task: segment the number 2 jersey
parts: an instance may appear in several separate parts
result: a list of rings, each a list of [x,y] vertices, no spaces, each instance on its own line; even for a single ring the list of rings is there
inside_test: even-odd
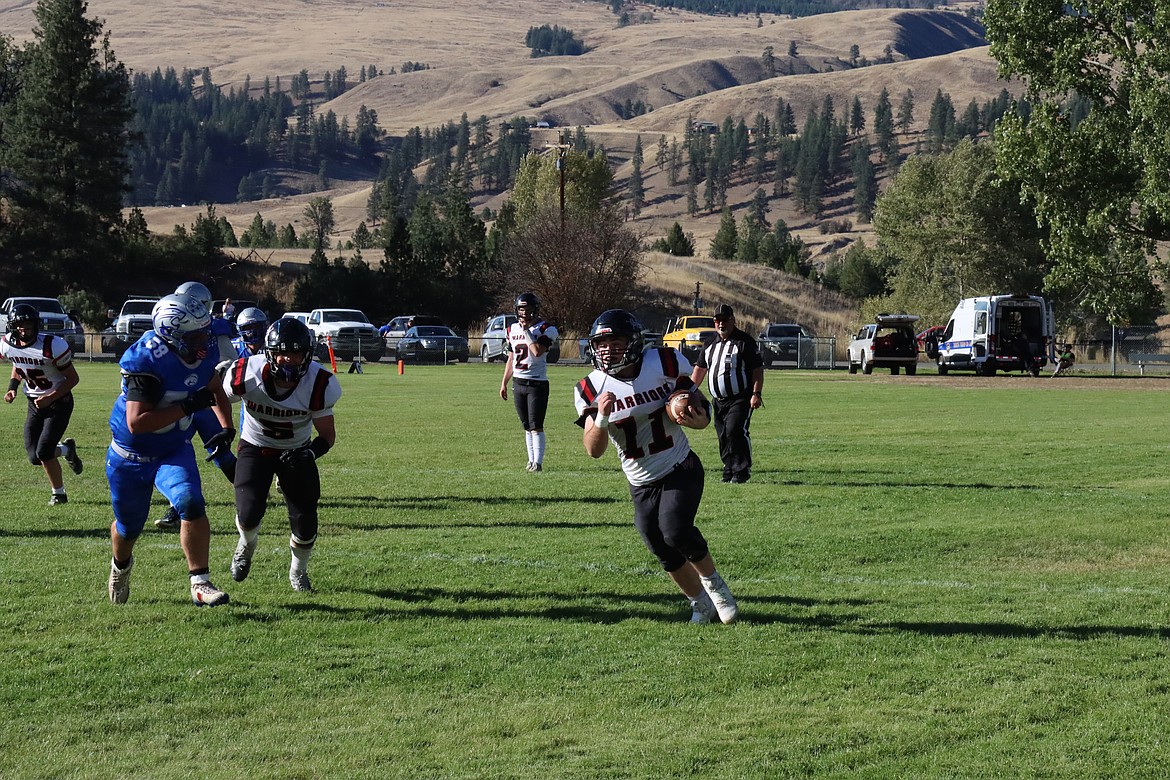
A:
[[[547,381],[547,360],[548,352],[559,335],[556,327],[545,321],[541,321],[527,329],[532,341],[543,345],[547,350],[537,357],[531,353],[524,332],[524,327],[518,322],[511,325],[508,331],[509,346],[513,354],[513,377],[531,380]]]
[[[224,390],[230,396],[238,396],[243,400],[241,439],[259,447],[282,449],[295,449],[308,445],[313,434],[312,420],[333,415],[333,408],[341,395],[341,387],[336,377],[314,360],[296,386],[290,389],[279,388],[275,385],[265,354],[237,359],[224,377]]]
[[[52,392],[66,380],[62,371],[72,365],[72,352],[66,340],[47,333],[40,333],[29,346],[20,347],[10,343],[7,335],[0,338],[0,356],[12,362],[14,366],[16,376],[23,381],[23,392],[30,398],[42,397]]]
[[[631,379],[617,378],[596,369],[574,387],[574,402],[579,416],[577,423],[583,427],[587,418],[596,414],[596,397],[607,391],[614,393],[617,402],[609,417],[608,436],[619,452],[622,468],[631,485],[642,486],[658,481],[671,472],[690,452],[690,445],[682,428],[666,414],[666,400],[679,386],[680,379],[685,378],[684,386],[690,387],[691,364],[674,348],[649,348],[644,351],[637,376]]]

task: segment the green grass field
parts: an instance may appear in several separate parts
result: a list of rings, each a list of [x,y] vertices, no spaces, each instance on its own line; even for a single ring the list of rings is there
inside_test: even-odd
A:
[[[688,608],[636,537],[625,483],[612,452],[596,463],[583,454],[570,391],[582,367],[555,366],[545,473],[527,474],[523,437],[511,405],[497,398],[500,366],[409,367],[402,378],[386,365],[340,377],[345,394],[337,409],[339,443],[322,463],[324,490],[320,538],[311,569],[317,593],[296,595],[287,585],[288,527],[281,503],[272,502],[249,580],[234,584],[226,571],[235,540],[230,488],[217,470],[203,470],[213,529],[213,578],[233,599],[227,607],[201,611],[191,604],[177,535],[147,529],[137,548],[130,604],[116,608],[106,598],[111,514],[102,466],[117,375],[113,365],[83,364],[72,425],[87,471],[66,477],[70,504],[49,509],[47,482],[23,459],[23,400],[0,410],[0,720],[0,778],[412,778],[1165,777],[1170,760],[1170,506],[1169,381],[850,377],[846,373],[768,372],[765,407],[752,422],[757,465],[749,485],[721,485],[713,429],[691,436],[710,473],[699,523],[742,606],[739,625],[690,626]]]

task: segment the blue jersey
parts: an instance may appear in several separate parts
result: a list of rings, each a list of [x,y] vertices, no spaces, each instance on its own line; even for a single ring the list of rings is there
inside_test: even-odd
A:
[[[222,318],[212,318],[211,323],[211,333],[213,339],[222,336],[226,336],[230,339],[235,338],[238,332],[234,324],[229,320]]]
[[[136,377],[144,377],[152,387],[157,381],[162,396],[155,401],[156,408],[163,408],[178,404],[187,399],[197,390],[209,386],[219,359],[219,349],[214,339],[209,340],[207,357],[189,366],[152,330],[147,332],[124,353],[120,361],[122,376],[122,389],[110,415],[109,423],[114,440],[122,448],[133,453],[149,457],[162,456],[189,442],[195,431],[192,416],[187,416],[159,430],[148,433],[131,434],[126,423],[127,385],[136,382]]]
[[[238,358],[246,358],[250,357],[254,354],[249,348],[245,342],[243,336],[239,336],[231,340],[232,345],[235,349]]]

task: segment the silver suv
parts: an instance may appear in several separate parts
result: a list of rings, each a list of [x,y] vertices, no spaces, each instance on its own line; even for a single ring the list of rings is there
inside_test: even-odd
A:
[[[123,305],[113,324],[113,349],[116,354],[120,354],[136,341],[148,330],[152,328],[152,312],[155,304],[160,298],[149,296],[136,296],[127,300]]]
[[[509,353],[507,333],[512,324],[519,322],[516,314],[499,314],[490,318],[485,325],[484,330],[480,338],[481,345],[479,352],[482,362],[505,361]],[[547,356],[547,363],[558,363],[560,355],[560,340],[554,343]]]

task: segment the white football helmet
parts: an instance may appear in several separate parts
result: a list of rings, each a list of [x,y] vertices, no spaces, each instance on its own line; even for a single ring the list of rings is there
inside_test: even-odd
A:
[[[263,311],[255,307],[250,307],[243,310],[236,319],[236,326],[245,343],[257,348],[263,347],[265,335],[268,327],[268,319]]]
[[[190,281],[182,284],[177,287],[174,294],[178,295],[183,294],[190,295],[200,301],[210,313],[212,305],[212,296],[210,290],[204,284],[194,281]]]
[[[158,336],[180,355],[182,359],[189,362],[207,357],[211,331],[211,319],[206,306],[199,299],[187,294],[173,294],[164,297],[157,302],[152,311],[152,328]]]

